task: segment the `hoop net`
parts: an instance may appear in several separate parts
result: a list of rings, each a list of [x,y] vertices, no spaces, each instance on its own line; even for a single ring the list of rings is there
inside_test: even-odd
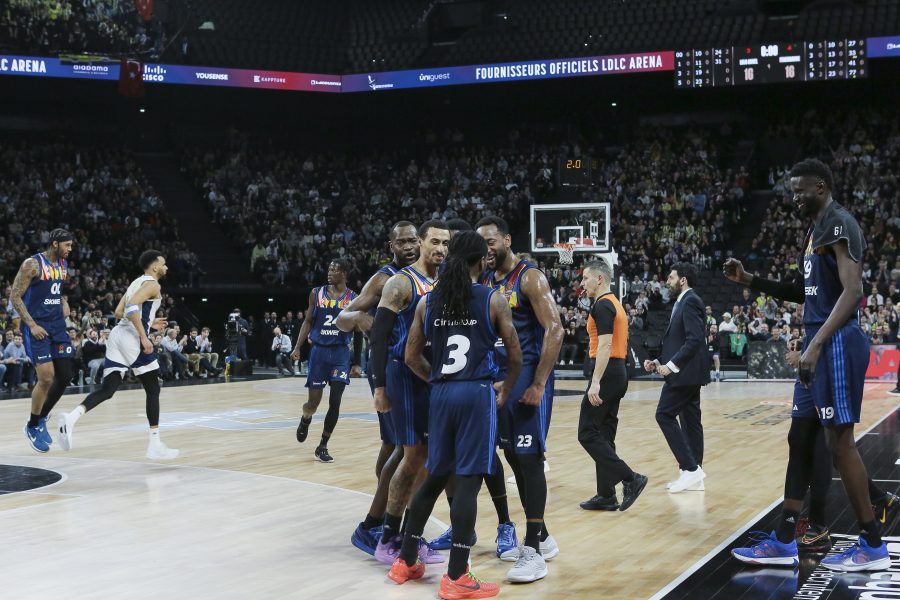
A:
[[[558,263],[565,265],[570,265],[574,263],[574,252],[576,245],[571,243],[555,243],[553,246],[559,254]]]

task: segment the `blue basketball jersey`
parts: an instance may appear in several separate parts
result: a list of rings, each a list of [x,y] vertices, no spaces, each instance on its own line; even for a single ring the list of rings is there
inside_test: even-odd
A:
[[[48,322],[64,320],[62,304],[62,288],[67,276],[67,261],[60,259],[54,263],[50,262],[42,252],[31,257],[38,261],[39,269],[37,276],[32,280],[23,298],[26,308],[34,320],[40,322]]]
[[[494,348],[498,336],[490,319],[490,300],[495,291],[484,285],[472,284],[472,297],[469,303],[468,316],[462,319],[454,318],[444,318],[443,313],[443,304],[438,303],[433,292],[426,295],[426,306],[424,320],[424,330],[426,339],[431,343],[431,371],[430,382],[493,380],[499,369],[494,359]]]
[[[489,270],[482,275],[482,283],[500,292],[507,300],[512,311],[513,324],[517,332],[522,352],[524,365],[535,364],[539,361],[543,343],[544,331],[537,318],[531,305],[521,291],[522,276],[530,269],[538,269],[535,265],[525,260],[520,260],[516,267],[506,277],[499,281],[494,280],[495,271]],[[505,367],[507,357],[502,342],[498,339],[496,343],[497,357],[500,365]]]
[[[393,261],[381,267],[375,274],[385,274],[389,278],[397,273],[402,269]],[[375,318],[377,311],[377,305],[368,310],[368,314]]]
[[[348,346],[352,337],[352,332],[342,332],[336,325],[338,315],[356,296],[355,292],[349,289],[338,299],[332,299],[328,293],[328,285],[313,289],[315,304],[309,309],[313,311],[313,324],[309,336],[311,343],[322,346]]]
[[[809,232],[804,244],[803,265],[805,295],[803,325],[821,325],[827,320],[844,289],[839,277],[837,261],[832,246],[842,239],[846,240],[851,258],[856,261],[861,260],[865,245],[862,232],[856,220],[842,207],[833,201],[822,216],[815,228]],[[858,321],[858,310],[850,319]]]
[[[389,342],[390,357],[400,360],[404,360],[406,342],[418,302],[422,297],[433,289],[434,281],[419,272],[412,266],[408,266],[399,271],[400,275],[405,276],[410,282],[413,290],[411,302],[398,314]]]

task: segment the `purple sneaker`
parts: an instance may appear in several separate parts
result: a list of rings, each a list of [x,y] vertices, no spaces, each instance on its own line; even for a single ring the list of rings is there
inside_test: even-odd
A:
[[[445,556],[436,550],[433,550],[429,545],[426,540],[420,538],[418,548],[418,558],[425,564],[436,564],[444,562],[446,560]]]
[[[380,562],[390,565],[393,565],[394,561],[398,558],[402,540],[401,536],[395,536],[386,543],[379,539],[374,554],[374,558]]]

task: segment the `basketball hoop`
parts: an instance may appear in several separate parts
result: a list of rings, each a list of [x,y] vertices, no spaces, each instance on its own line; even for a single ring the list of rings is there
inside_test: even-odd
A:
[[[553,246],[559,254],[558,263],[562,265],[570,265],[574,263],[574,252],[576,245],[571,243],[555,243]]]

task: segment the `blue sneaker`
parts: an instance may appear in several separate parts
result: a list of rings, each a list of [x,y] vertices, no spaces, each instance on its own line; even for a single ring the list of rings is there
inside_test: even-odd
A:
[[[497,541],[497,548],[496,553],[497,557],[503,560],[516,560],[518,556],[518,542],[514,523],[509,522],[498,525],[496,543]]]
[[[43,439],[49,447],[49,445],[53,444],[53,440],[46,425],[47,421],[47,418],[40,418],[38,429],[41,433]]]
[[[371,529],[366,530],[361,522],[351,536],[351,542],[356,547],[370,555],[374,555],[376,547],[382,533],[382,524]]]
[[[40,430],[40,425],[36,427],[30,427],[27,422],[23,430],[30,443],[31,447],[36,451],[41,453],[45,453],[49,451],[49,446],[46,442]]]
[[[820,565],[830,570],[848,572],[885,570],[891,567],[891,560],[886,545],[883,541],[881,546],[876,548],[870,547],[864,538],[860,536],[857,543],[840,554],[827,556],[821,561]]]
[[[757,565],[778,565],[795,567],[799,565],[799,556],[796,541],[792,540],[788,545],[778,541],[774,531],[767,535],[761,532],[750,532],[751,541],[759,542],[752,546],[741,548],[734,548],[731,552],[733,557],[742,562]]]
[[[452,527],[449,527],[442,535],[429,542],[428,545],[432,550],[449,550],[452,545]],[[474,531],[469,545],[474,546],[477,541],[477,536]]]

